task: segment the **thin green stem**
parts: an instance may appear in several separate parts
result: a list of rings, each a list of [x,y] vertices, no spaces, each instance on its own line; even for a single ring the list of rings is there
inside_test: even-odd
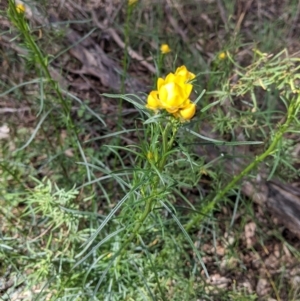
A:
[[[74,149],[77,149],[77,143],[79,143],[79,139],[77,133],[75,125],[70,117],[70,109],[67,103],[64,98],[58,83],[52,77],[49,70],[48,65],[48,61],[47,57],[43,55],[42,51],[36,43],[32,35],[31,34],[29,26],[23,15],[17,13],[15,2],[12,0],[10,0],[10,8],[13,13],[12,20],[15,25],[21,33],[22,33],[27,44],[28,49],[34,53],[34,57],[36,61],[41,68],[42,72],[54,90],[63,109],[66,119],[66,123],[68,131],[72,133],[73,137],[75,137],[75,141],[72,141]],[[60,163],[64,171],[68,169],[66,169],[63,162]],[[61,148],[63,148],[59,139],[58,140],[59,144]]]
[[[151,190],[153,194],[146,201],[145,208],[140,217],[136,223],[131,233],[131,234],[122,246],[122,251],[121,253],[122,255],[128,246],[134,239],[138,234],[142,226],[149,215],[152,212],[155,201],[157,198],[156,191],[157,193],[157,187],[159,183],[159,178],[157,177],[153,182],[153,186]],[[158,164],[158,168],[159,172],[162,172],[165,166],[168,155],[168,153],[172,147],[177,131],[178,127],[170,122],[169,120],[164,130],[161,124],[159,124],[159,127],[162,134],[162,144],[161,159]],[[169,138],[170,129],[174,130],[171,137]]]
[[[132,7],[129,6],[131,5],[127,5],[127,6],[124,29],[124,42],[125,40],[124,54],[122,60],[122,64],[123,70],[121,78],[121,84],[120,93],[123,94],[125,93],[126,80],[127,76],[127,71],[129,63],[129,55],[128,51],[129,43],[130,34],[129,36],[130,23],[130,19],[132,12]],[[117,131],[121,130],[122,128],[123,119],[122,115],[123,109],[123,99],[121,96],[119,99],[117,113],[118,111],[117,122]],[[119,146],[121,139],[121,138],[117,136],[114,143]],[[117,164],[117,158],[115,158],[113,163],[113,167],[116,168]]]
[[[66,115],[67,116],[69,116],[69,112],[70,112],[69,108],[64,100],[63,96],[56,81],[54,80],[53,79],[49,71],[46,57],[43,55],[40,49],[35,42],[31,34],[30,34],[28,26],[24,19],[18,22],[19,28],[19,29],[24,36],[25,39],[28,44],[28,48],[29,48],[33,51],[38,62],[41,67],[43,72],[55,91],[58,97]]]
[[[245,169],[241,171],[241,173],[233,178],[222,190],[218,192],[215,196],[204,209],[200,214],[196,215],[186,224],[185,228],[187,231],[197,224],[201,221],[203,217],[211,213],[215,207],[218,202],[227,194],[227,192],[234,188],[237,183],[244,177],[250,173],[250,171],[257,167],[264,159],[276,151],[277,146],[284,133],[287,131],[289,126],[295,117],[298,111],[298,107],[300,102],[300,96],[292,100],[288,109],[286,121],[280,126],[274,136],[273,140],[265,152],[255,158],[255,160],[248,165]]]
[[[125,44],[124,51],[124,55],[122,59],[123,71],[121,83],[121,93],[124,94],[125,90],[125,85],[127,74],[128,65],[129,59],[128,46],[129,48],[129,34],[130,24],[129,24],[132,12],[132,6],[131,8],[129,4],[127,7],[126,14],[124,36]],[[123,100],[124,99],[120,98],[118,109],[118,126],[120,130],[122,123],[122,118]]]
[[[145,210],[144,211],[132,230],[131,234],[124,244],[122,246],[122,250],[121,254],[123,254],[127,247],[134,239],[138,234],[140,229],[150,213],[152,212],[152,208],[155,197],[151,198],[149,198],[146,202]]]
[[[159,165],[159,171],[162,171],[165,165],[166,160],[167,158],[167,154],[169,150],[169,146],[168,139],[169,131],[172,125],[171,122],[168,122],[165,128],[166,129],[163,129],[161,124],[159,125],[162,133],[162,150],[161,159]]]

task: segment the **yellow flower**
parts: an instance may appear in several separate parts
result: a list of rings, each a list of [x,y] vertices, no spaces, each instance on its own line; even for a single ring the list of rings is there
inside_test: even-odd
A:
[[[128,4],[129,6],[134,4],[139,0],[128,0]]]
[[[226,58],[227,56],[226,52],[221,52],[218,56],[219,59],[222,60]]]
[[[195,74],[189,72],[185,66],[182,66],[177,69],[175,73],[169,73],[165,79],[161,78],[158,78],[157,83],[157,90],[152,90],[148,96],[146,107],[149,109],[157,111],[157,110],[164,109],[171,114],[177,118],[179,118],[182,120],[190,120],[194,116],[196,109],[196,105],[191,102],[189,98],[192,91],[193,86],[189,81],[195,78]]]
[[[170,52],[171,52],[171,50],[168,44],[162,44],[160,48],[162,54],[166,54]]]
[[[22,14],[25,12],[25,8],[24,4],[20,3],[16,5],[16,9],[17,13]]]

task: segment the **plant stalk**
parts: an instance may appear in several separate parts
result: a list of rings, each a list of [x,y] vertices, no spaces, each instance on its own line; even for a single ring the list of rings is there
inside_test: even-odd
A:
[[[298,112],[300,104],[300,95],[292,99],[288,108],[287,117],[286,121],[281,125],[279,127],[274,136],[273,140],[265,152],[255,158],[255,160],[248,165],[239,175],[233,177],[233,178],[222,190],[218,192],[208,205],[202,210],[201,214],[196,215],[185,225],[185,229],[188,231],[195,226],[200,223],[203,218],[208,215],[212,213],[216,205],[230,190],[234,188],[237,183],[244,177],[247,175],[263,161],[267,157],[276,151],[276,147],[284,134],[288,129],[289,126],[293,120],[296,116]]]

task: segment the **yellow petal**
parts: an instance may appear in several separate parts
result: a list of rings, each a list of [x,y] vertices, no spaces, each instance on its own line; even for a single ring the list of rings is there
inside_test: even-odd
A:
[[[179,109],[176,105],[176,107],[165,108],[168,113],[172,114],[176,114],[179,110]]]
[[[168,105],[171,100],[172,103],[172,99],[176,97],[176,84],[172,82],[170,83],[169,83],[162,85],[158,91],[159,98],[163,107],[168,106],[170,105]]]
[[[175,74],[178,75],[185,75],[188,71],[186,67],[187,66],[181,65],[183,66],[178,67],[176,70]]]
[[[157,83],[157,89],[160,90],[160,89],[165,83],[165,79],[161,78],[158,78]]]
[[[176,69],[175,76],[181,76],[186,80],[184,81],[189,81],[195,78],[195,74],[192,73],[187,70],[186,66],[182,65],[184,66],[181,66]]]
[[[177,82],[175,81],[177,80],[175,75],[173,73],[169,73],[166,77],[165,79],[165,83]]]
[[[182,109],[178,111],[179,114],[181,118],[185,120],[189,120],[195,115],[196,109],[196,105],[194,103],[190,103],[189,105]]]
[[[174,82],[181,90],[182,98],[186,99],[189,98],[190,95],[192,91],[193,87],[193,85],[189,83],[186,83],[186,80],[181,76],[172,76],[174,77],[172,82]]]
[[[186,84],[182,85],[177,83],[178,86],[180,86],[182,93],[184,99],[190,98],[189,97],[192,91],[193,87],[193,85],[191,84]]]
[[[158,91],[151,91],[149,95],[148,95],[146,107],[149,109],[153,110],[157,110],[161,108],[160,102],[158,98]]]
[[[190,99],[188,99],[184,101],[181,106],[181,109],[183,109],[189,106],[191,103]]]

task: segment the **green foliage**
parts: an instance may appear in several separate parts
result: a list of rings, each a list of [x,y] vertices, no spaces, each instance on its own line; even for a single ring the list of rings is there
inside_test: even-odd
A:
[[[254,217],[253,208],[240,195],[242,178],[255,176],[258,166],[262,163],[269,167],[267,171],[269,179],[276,175],[286,180],[299,177],[299,172],[294,166],[298,159],[290,156],[296,142],[286,134],[299,135],[299,58],[290,56],[286,50],[274,55],[254,50],[252,60],[247,66],[240,66],[236,58],[243,37],[236,34],[216,53],[210,65],[206,64],[201,56],[192,46],[182,45],[178,35],[171,39],[160,34],[165,22],[160,4],[154,5],[151,12],[157,21],[149,38],[149,24],[145,25],[142,2],[127,7],[118,17],[124,24],[125,53],[122,59],[122,88],[125,92],[127,73],[131,64],[128,45],[138,45],[140,38],[148,40],[140,49],[147,52],[150,41],[169,42],[174,58],[154,53],[158,76],[181,62],[198,75],[194,85],[199,110],[192,122],[182,123],[165,112],[155,114],[145,109],[145,98],[130,94],[103,94],[106,100],[117,102],[115,125],[110,128],[111,118],[94,107],[92,101],[84,100],[61,87],[51,73],[51,57],[47,48],[35,36],[35,29],[24,13],[18,12],[14,1],[10,0],[6,18],[14,27],[10,30],[27,53],[20,61],[34,78],[14,86],[1,82],[5,90],[0,97],[11,95],[19,100],[22,86],[34,88],[34,94],[26,99],[36,119],[35,125],[20,125],[16,119],[8,122],[15,128],[10,140],[1,144],[0,214],[4,218],[0,230],[0,280],[12,284],[3,290],[2,300],[12,300],[19,291],[35,300],[256,300],[256,294],[231,285],[231,290],[210,284],[209,274],[221,268],[217,252],[208,260],[207,243],[216,251],[220,228],[225,227],[225,232],[236,231],[234,244],[224,243],[226,268],[246,275],[241,258],[238,265],[233,259],[239,258],[238,239],[243,229],[234,228],[235,216],[242,216],[240,223],[242,228]],[[255,157],[249,156],[247,164],[236,176],[229,178],[223,166],[226,158],[234,157],[236,147],[256,147]],[[225,152],[210,161],[205,156],[199,157],[196,146],[206,144],[234,152],[229,154]],[[128,104],[135,109],[134,122],[128,122],[122,112]],[[200,134],[199,128],[207,126],[221,138],[216,139]],[[232,215],[224,222],[217,219],[223,205]],[[300,295],[296,290],[292,296],[295,301]],[[226,24],[226,29],[229,33],[233,24]],[[64,52],[63,48],[55,58],[59,59]],[[227,3],[229,13],[235,9]],[[264,239],[264,233],[260,233],[260,240]],[[52,36],[64,35],[61,31]],[[283,286],[279,279],[278,290]],[[276,285],[273,293],[278,296]],[[138,23],[139,33],[135,32]]]

